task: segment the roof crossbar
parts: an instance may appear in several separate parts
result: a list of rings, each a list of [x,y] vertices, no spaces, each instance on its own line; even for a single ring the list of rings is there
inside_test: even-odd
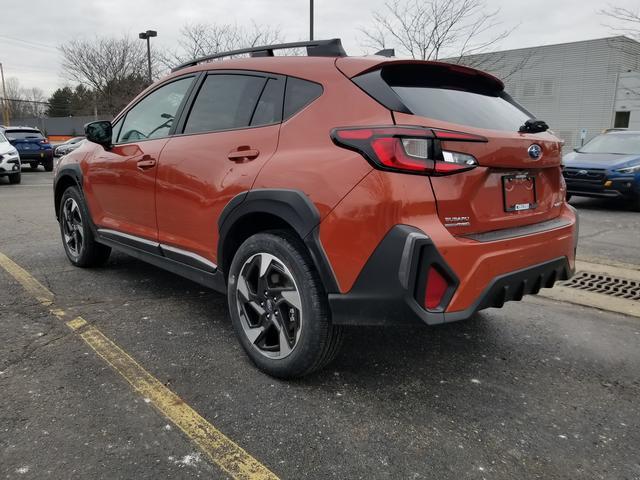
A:
[[[218,53],[201,57],[182,64],[172,69],[173,72],[208,61],[226,57],[244,54],[249,54],[253,57],[257,57],[274,56],[274,50],[302,48],[306,48],[308,56],[335,57],[347,56],[339,38],[333,38],[335,39],[298,42],[287,43],[253,47]]]

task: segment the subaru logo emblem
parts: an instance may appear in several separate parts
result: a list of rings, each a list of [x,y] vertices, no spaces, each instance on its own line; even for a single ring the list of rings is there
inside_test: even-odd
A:
[[[586,170],[579,170],[579,172],[578,173],[582,175],[585,175],[589,172]]]
[[[542,155],[542,148],[537,144],[532,144],[528,149],[528,154],[530,158],[534,160],[538,160]]]

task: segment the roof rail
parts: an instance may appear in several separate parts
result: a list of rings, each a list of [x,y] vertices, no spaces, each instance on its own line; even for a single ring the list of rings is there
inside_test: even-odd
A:
[[[201,57],[185,63],[173,68],[172,72],[212,60],[236,55],[249,54],[253,57],[259,57],[274,56],[274,50],[301,48],[306,48],[308,56],[313,56],[336,57],[347,56],[339,38],[333,38],[335,39],[287,43],[253,47],[218,53]]]

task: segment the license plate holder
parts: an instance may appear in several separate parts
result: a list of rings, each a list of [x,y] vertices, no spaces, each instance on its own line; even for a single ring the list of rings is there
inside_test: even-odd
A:
[[[520,173],[502,176],[503,200],[505,212],[513,212],[530,210],[534,209],[538,206],[537,197],[535,176],[527,173]]]

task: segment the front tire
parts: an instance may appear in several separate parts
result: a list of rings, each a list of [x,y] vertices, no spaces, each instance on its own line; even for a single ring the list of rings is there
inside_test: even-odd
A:
[[[76,187],[69,187],[64,191],[59,208],[59,225],[64,248],[68,258],[73,265],[80,267],[91,267],[103,265],[109,258],[111,248],[96,242],[90,224],[90,218],[82,196]]]
[[[43,162],[44,168],[46,172],[52,172],[54,167],[54,162],[52,158],[47,160],[46,160]]]
[[[308,252],[302,241],[290,231],[279,230],[256,234],[245,241],[236,252],[230,268],[227,294],[230,313],[235,332],[246,353],[259,369],[272,376],[280,378],[297,378],[311,373],[327,365],[338,352],[342,337],[342,328],[331,324],[329,307],[326,293]]]
[[[11,174],[7,177],[9,177],[9,183],[12,184],[20,184],[21,182],[21,173],[14,173],[16,174]]]

